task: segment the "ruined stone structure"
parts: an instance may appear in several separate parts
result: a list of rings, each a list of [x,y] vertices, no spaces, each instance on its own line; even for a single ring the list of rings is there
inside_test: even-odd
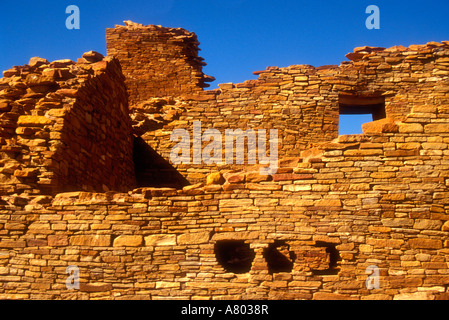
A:
[[[238,84],[223,84],[213,90],[203,90],[213,78],[203,74],[196,36],[182,29],[146,26],[129,22],[107,31],[108,57],[90,51],[76,62],[65,60],[50,62],[34,57],[27,65],[4,71],[0,84],[0,298],[22,299],[447,299],[449,283],[449,41],[386,48],[358,47],[338,66],[297,65],[284,68],[270,67],[257,73],[259,78]],[[173,130],[182,128],[191,131],[195,121],[201,121],[202,129],[278,129],[279,162],[276,174],[260,175],[260,165],[218,163],[170,163],[170,153],[176,142],[169,139]],[[362,113],[373,114],[373,121],[363,125],[363,134],[338,136],[339,114]],[[68,266],[78,266],[80,287],[70,290],[66,284]]]
[[[0,191],[4,194],[54,194],[58,192],[81,190],[98,191],[120,190],[126,191],[135,187],[134,165],[132,155],[133,143],[131,122],[129,118],[128,101],[124,80],[118,61],[112,58],[105,58],[90,51],[76,64],[70,60],[61,60],[50,63],[44,59],[36,58],[31,59],[29,65],[13,68],[4,72],[1,86],[1,136],[2,166]]]

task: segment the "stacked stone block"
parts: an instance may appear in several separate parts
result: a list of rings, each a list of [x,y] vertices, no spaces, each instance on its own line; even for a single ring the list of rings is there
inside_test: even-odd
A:
[[[170,141],[171,131],[182,128],[192,133],[194,121],[200,121],[203,129],[218,129],[224,134],[226,129],[258,130],[279,129],[279,157],[285,159],[298,157],[303,150],[310,149],[322,142],[330,142],[338,136],[339,115],[341,106],[349,103],[355,106],[367,103],[382,104],[386,127],[391,121],[402,120],[416,107],[422,109],[425,117],[427,105],[431,109],[436,106],[447,105],[448,62],[449,52],[448,42],[430,42],[424,45],[398,46],[390,48],[366,47],[355,48],[353,53],[346,55],[351,61],[344,62],[339,66],[327,66],[315,67],[308,65],[295,65],[284,68],[270,67],[263,71],[256,71],[257,80],[249,80],[239,84],[228,83],[219,85],[219,89],[204,91],[199,85],[193,93],[184,90],[179,96],[184,110],[172,121],[166,121],[159,127],[139,135],[165,160],[170,161],[170,152],[177,142]],[[176,169],[194,184],[205,180],[208,173],[224,169],[243,169],[241,165],[219,165],[194,164],[193,160],[187,165],[175,165]],[[120,61],[130,67],[130,74],[139,74],[141,59],[121,58],[129,49],[118,49],[117,39],[108,39]],[[116,27],[116,32],[134,32],[134,41],[138,43],[147,37],[148,33],[157,34],[159,29],[146,27]],[[158,70],[166,65],[163,58],[160,66],[151,52],[148,56],[152,62],[147,64],[149,69]],[[153,97],[172,99],[163,89],[151,92]],[[159,80],[147,78],[148,86],[156,86]],[[141,97],[131,92],[132,99],[137,100]],[[166,43],[167,51],[171,43]],[[203,148],[207,143],[203,142]]]
[[[204,91],[198,77],[187,66],[196,53],[195,37],[183,30],[139,25],[127,22],[125,27],[108,30],[108,39],[125,71],[131,103],[129,111],[118,61],[89,53],[80,62],[58,61],[48,68],[46,60],[34,59],[26,66],[5,71],[1,84],[2,193],[0,200],[0,299],[354,299],[448,299],[449,205],[448,201],[449,87],[449,42],[388,48],[361,47],[346,56],[351,60],[338,66],[315,67],[302,65],[285,68],[270,67],[258,73],[259,79],[237,84],[223,84],[217,90]],[[201,120],[203,129],[279,129],[279,167],[276,173],[261,176],[258,165],[180,165],[176,168],[194,184],[177,188],[133,187],[129,148],[134,134],[140,137],[169,162],[172,129],[184,128],[190,131],[195,120]],[[385,103],[385,117],[363,125],[363,134],[338,136],[338,117],[341,105]],[[79,178],[87,167],[85,180],[60,179],[65,183],[52,185],[60,192],[68,181],[76,181],[78,191],[47,195],[38,184],[21,179],[65,177],[62,173],[65,166]],[[168,76],[170,65],[189,71],[171,79],[165,90],[161,88],[155,70]],[[79,288],[71,289],[67,286],[68,267],[79,268]],[[97,193],[98,180],[113,191],[114,179],[125,181],[122,190]],[[379,272],[378,287],[368,287],[367,281],[376,267]],[[178,49],[187,43],[195,53],[188,59]],[[144,60],[151,56],[146,69],[136,65],[137,55]],[[90,162],[83,158],[86,154],[103,155]],[[67,79],[60,82],[46,79],[48,75]],[[51,154],[56,164],[43,161]]]
[[[212,82],[214,78],[203,74],[202,67],[206,65],[203,58],[198,56],[199,44],[196,35],[181,28],[168,28],[153,25],[145,26],[125,20],[125,26],[117,26],[113,29],[106,29],[107,49],[108,55],[112,55],[119,59],[122,67],[130,97],[130,106],[142,101],[156,97],[172,96],[176,97],[182,94],[195,92],[209,86],[206,82]]]
[[[4,204],[1,209],[5,217],[0,245],[3,255],[3,298],[86,299],[345,299],[441,299],[447,297],[448,208],[446,199],[448,170],[444,160],[444,145],[449,132],[440,132],[442,142],[432,142],[436,137],[429,133],[398,133],[411,122],[397,122],[397,133],[342,136],[331,143],[326,143],[296,166],[283,168],[272,176],[260,176],[258,171],[226,173],[222,184],[194,185],[178,190],[170,188],[140,188],[128,193],[67,193],[44,199],[39,197],[30,202]],[[242,273],[228,272],[218,261],[215,243],[229,240],[246,242],[255,254],[249,271]],[[292,265],[289,271],[270,272],[270,262],[265,254],[268,247],[277,241],[288,245]],[[71,291],[65,288],[66,268],[69,264],[80,267],[80,290]],[[373,264],[380,269],[380,288],[366,289],[367,268]],[[12,282],[24,283],[19,290]],[[328,248],[332,248],[337,256],[333,258]],[[404,142],[412,139],[419,142]]]
[[[3,107],[0,114],[2,123],[0,142],[2,156],[0,173],[2,194],[54,194],[61,191],[82,190],[90,191],[127,190],[135,186],[134,167],[132,158],[133,146],[132,128],[128,113],[128,102],[124,80],[118,61],[110,57],[105,57],[95,52],[88,52],[76,63],[70,60],[60,60],[49,62],[41,58],[32,58],[28,65],[15,67],[5,71],[1,83],[2,89],[0,95]]]

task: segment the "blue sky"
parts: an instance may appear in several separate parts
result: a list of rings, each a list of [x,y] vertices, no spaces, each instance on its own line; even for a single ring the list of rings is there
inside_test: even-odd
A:
[[[110,0],[9,1],[2,0],[0,14],[0,70],[6,70],[13,66],[26,64],[30,57],[38,56],[51,60],[67,58],[75,60],[90,49],[106,54],[105,29],[129,20],[144,24],[155,24],[170,27],[182,27],[197,34],[200,42],[201,55],[208,64],[203,70],[217,79],[210,88],[216,88],[219,83],[231,82],[237,83],[256,78],[251,72],[271,66],[283,67],[295,64],[307,64],[318,66],[346,61],[345,54],[352,51],[354,47],[366,45],[388,47],[399,45],[421,44],[431,41],[449,40],[449,0],[369,0],[308,1],[294,0],[135,0],[122,1]],[[377,5],[380,10],[380,30],[368,30],[365,26],[365,21],[369,15],[364,12],[368,5]],[[69,15],[64,11],[68,5],[78,5],[81,25],[80,30],[68,30],[64,24]]]

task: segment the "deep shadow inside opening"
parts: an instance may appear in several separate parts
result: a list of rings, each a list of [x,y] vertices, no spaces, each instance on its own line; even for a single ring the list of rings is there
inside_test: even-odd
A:
[[[285,241],[277,240],[273,243],[272,243],[264,250],[263,255],[267,263],[268,267],[269,273],[290,272],[292,271],[294,262],[296,258],[296,254],[292,251],[289,251],[290,247]]]
[[[255,252],[251,249],[249,245],[243,241],[239,240],[223,240],[217,242],[214,247],[214,250],[217,260],[220,264],[227,272],[240,273],[245,273],[250,271],[252,263],[255,257]]]
[[[336,248],[336,245],[331,243],[321,242],[323,241],[317,241],[315,245],[317,247],[324,247],[326,248],[326,252],[329,256],[329,265],[328,269],[322,270],[312,270],[313,275],[337,275],[339,271],[340,271],[338,267],[338,263],[341,259],[339,252]]]
[[[381,103],[382,104],[364,105],[348,105],[340,104],[340,115],[355,115],[368,114],[372,115],[373,122],[374,121],[379,120],[384,118],[386,117],[385,106],[385,105]]]
[[[166,160],[160,155],[140,137],[135,137],[134,141],[133,158],[134,162],[136,179],[138,187],[167,187],[180,189],[190,184],[186,178],[182,175]]]

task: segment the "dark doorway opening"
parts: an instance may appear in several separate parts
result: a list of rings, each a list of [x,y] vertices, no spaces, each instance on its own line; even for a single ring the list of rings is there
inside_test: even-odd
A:
[[[216,243],[214,249],[217,260],[221,265],[227,272],[240,273],[245,273],[250,271],[252,263],[255,257],[255,252],[251,249],[249,245],[243,241],[237,240],[223,240]]]

